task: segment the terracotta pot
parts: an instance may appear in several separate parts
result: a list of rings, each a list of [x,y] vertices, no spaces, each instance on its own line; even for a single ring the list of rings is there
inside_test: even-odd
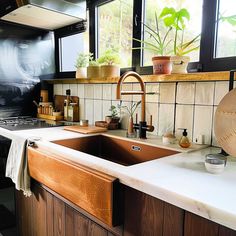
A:
[[[153,66],[153,74],[170,74],[171,72],[171,65],[170,56],[156,56],[152,58]]]
[[[85,67],[86,68],[80,67],[78,69],[77,67],[76,74],[76,79],[83,78],[87,78],[87,68]]]
[[[172,65],[172,69],[171,73],[174,74],[188,73],[187,72],[187,67],[190,60],[190,57],[188,56],[172,56],[171,59]]]
[[[108,124],[111,123],[119,123],[120,118],[118,117],[107,116],[106,115],[105,120]]]
[[[116,65],[102,65],[101,68],[100,73],[101,71],[101,77],[119,77],[120,75],[120,67]]]
[[[100,66],[88,66],[87,69],[87,77],[90,78],[96,78],[100,77]]]

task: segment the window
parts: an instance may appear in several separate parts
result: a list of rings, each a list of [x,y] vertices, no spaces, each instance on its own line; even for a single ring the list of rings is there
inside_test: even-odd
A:
[[[88,29],[86,32],[60,38],[60,71],[63,72],[74,71],[76,70],[75,65],[76,59],[78,54],[81,53],[88,53],[89,51],[89,36]]]
[[[182,9],[180,8],[185,8],[189,11],[190,15],[190,20],[186,23],[188,31],[184,31],[184,42],[188,42],[201,33],[201,29],[202,21],[201,23],[202,15],[202,10],[203,0],[194,1],[190,0],[146,0],[145,3],[145,9],[144,18],[145,24],[153,28],[155,27],[155,13],[159,17],[164,7],[172,7],[177,10]],[[141,63],[143,66],[152,65],[152,60],[153,52],[144,49],[143,54],[143,62]],[[199,61],[199,50],[194,50],[189,55],[192,61]],[[166,52],[173,55],[173,40],[169,44]],[[159,24],[160,34],[164,37],[166,30],[163,25]],[[149,35],[145,30],[144,26],[144,33],[143,37],[145,41],[146,40],[151,37]],[[174,30],[172,30],[169,35],[167,42],[174,38]],[[157,20],[160,22],[161,24],[161,20]]]
[[[217,21],[216,40],[215,49],[215,53],[214,58],[231,57],[236,56],[236,11],[235,7],[236,5],[235,0],[219,0],[218,3],[218,8]]]
[[[121,67],[130,67],[132,63],[132,42],[133,20],[133,0],[116,0],[104,4],[97,7],[97,47],[98,57],[102,55],[107,49],[112,49],[120,53],[121,59]]]

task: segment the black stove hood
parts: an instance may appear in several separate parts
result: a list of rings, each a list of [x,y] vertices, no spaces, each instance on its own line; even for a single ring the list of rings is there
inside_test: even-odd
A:
[[[74,24],[86,19],[86,0],[1,0],[0,9],[0,16],[2,20],[4,20],[43,29],[52,30],[56,29],[61,28],[68,25]]]

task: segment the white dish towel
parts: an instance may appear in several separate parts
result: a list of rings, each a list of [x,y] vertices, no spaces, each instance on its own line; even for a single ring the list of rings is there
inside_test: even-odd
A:
[[[18,190],[22,190],[25,196],[31,196],[32,193],[30,189],[30,177],[28,169],[27,156],[26,148],[28,143],[27,138],[22,137],[15,134],[1,129],[0,134],[1,135],[12,140],[8,156],[6,168],[6,177],[10,177],[15,184],[15,188]]]

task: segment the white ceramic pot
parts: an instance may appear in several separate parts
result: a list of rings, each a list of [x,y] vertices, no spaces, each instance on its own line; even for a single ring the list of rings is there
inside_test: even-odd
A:
[[[101,77],[119,77],[120,75],[120,67],[116,65],[102,65],[101,68],[100,73],[101,71]]]
[[[87,77],[90,78],[99,78],[100,76],[100,66],[88,66],[87,69]]]
[[[77,67],[76,74],[76,79],[85,78],[87,78],[87,68],[86,67],[82,68],[84,67],[79,67],[78,69]]]
[[[171,73],[174,74],[178,74],[187,73],[187,67],[190,60],[190,57],[188,56],[172,56],[171,59],[172,65],[172,69]]]

